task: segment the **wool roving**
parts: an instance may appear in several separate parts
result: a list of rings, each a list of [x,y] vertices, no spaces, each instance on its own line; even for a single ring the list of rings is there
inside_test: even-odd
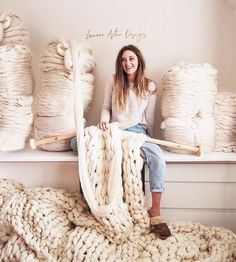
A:
[[[27,45],[29,41],[29,36],[28,31],[25,25],[17,15],[12,12],[8,10],[5,10],[4,12],[0,14],[0,45]]]
[[[184,62],[180,62],[172,67],[163,75],[162,84],[163,82],[163,94],[161,104],[162,117],[165,118],[161,124],[164,139],[173,142],[194,146],[201,145],[202,152],[209,152],[214,150],[215,144],[215,125],[213,116],[213,112],[216,94],[217,94],[217,72],[211,65],[207,64],[202,65],[198,64],[192,64]],[[186,152],[173,149],[167,149],[173,152],[182,153]]]
[[[59,135],[68,132],[74,132],[76,129],[74,111],[76,102],[74,98],[75,94],[75,90],[73,72],[76,62],[77,64],[81,90],[80,94],[82,97],[84,111],[86,110],[92,98],[93,90],[94,87],[93,82],[94,78],[92,72],[95,66],[94,58],[90,47],[84,43],[80,43],[77,47],[76,61],[73,60],[73,51],[70,43],[61,38],[50,42],[47,47],[44,54],[41,59],[40,66],[40,72],[41,86],[39,91],[36,96],[34,103],[34,111],[35,115],[34,126],[34,139],[40,139],[51,136]],[[66,151],[71,149],[69,141],[65,139],[65,141],[56,142],[40,146],[42,149],[50,151]]]
[[[217,151],[226,152],[236,152],[236,94],[228,92],[219,92],[217,95],[215,104],[214,113],[215,120],[216,124],[216,146],[215,150]]]
[[[33,120],[32,105],[33,99],[32,95],[33,91],[32,70],[32,57],[30,49],[27,45],[28,41],[28,33],[25,27],[19,18],[19,17],[5,10],[0,16],[0,124],[1,128],[0,131],[0,151],[9,151],[23,149],[27,138],[30,134]]]

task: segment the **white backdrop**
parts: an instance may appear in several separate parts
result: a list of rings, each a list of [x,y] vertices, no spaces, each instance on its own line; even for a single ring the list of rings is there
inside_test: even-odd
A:
[[[98,1],[80,0],[0,0],[0,12],[9,9],[16,13],[28,27],[31,39],[31,46],[33,53],[33,67],[37,93],[38,87],[38,66],[39,60],[45,49],[48,42],[61,35],[67,40],[86,41],[90,43],[96,60],[95,81],[95,88],[94,97],[87,115],[87,125],[96,124],[99,120],[103,99],[104,87],[106,80],[114,70],[115,59],[118,51],[123,45],[131,43],[136,45],[142,50],[147,62],[147,76],[160,83],[163,73],[173,64],[182,60],[193,63],[203,63],[208,62],[218,70],[218,76],[219,90],[235,92],[236,82],[236,47],[236,19],[234,7],[225,0],[124,0],[102,0]],[[160,111],[157,104],[156,113],[156,135],[159,135]],[[162,99],[160,94],[158,102]]]

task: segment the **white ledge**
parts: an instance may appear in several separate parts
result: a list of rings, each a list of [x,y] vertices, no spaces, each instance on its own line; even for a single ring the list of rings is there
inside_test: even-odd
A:
[[[76,154],[71,151],[67,152],[49,152],[41,150],[34,150],[28,148],[19,151],[9,152],[0,152],[0,162],[58,162],[77,162],[78,158]],[[166,158],[167,163],[216,163],[214,162],[223,163],[236,163],[236,153],[211,152],[207,154],[203,154],[200,156],[181,154],[172,153],[170,152],[164,151]]]
[[[54,161],[58,162],[73,162],[78,160],[78,158],[76,154],[75,155],[72,151],[64,152],[50,152],[38,149],[34,150],[33,150],[29,148],[25,148],[24,150],[8,152],[0,152],[0,162],[50,162]]]

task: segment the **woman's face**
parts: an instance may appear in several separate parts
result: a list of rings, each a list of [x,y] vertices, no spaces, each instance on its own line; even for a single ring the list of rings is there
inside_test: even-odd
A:
[[[129,50],[126,50],[122,55],[121,64],[122,62],[122,67],[125,72],[128,76],[135,76],[136,70],[137,72],[138,64],[138,59],[137,55],[133,52]]]

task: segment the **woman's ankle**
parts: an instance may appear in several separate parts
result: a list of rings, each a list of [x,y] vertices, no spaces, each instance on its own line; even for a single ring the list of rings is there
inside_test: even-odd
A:
[[[155,217],[160,216],[160,210],[152,207],[153,208],[150,208],[148,212],[150,217]]]

